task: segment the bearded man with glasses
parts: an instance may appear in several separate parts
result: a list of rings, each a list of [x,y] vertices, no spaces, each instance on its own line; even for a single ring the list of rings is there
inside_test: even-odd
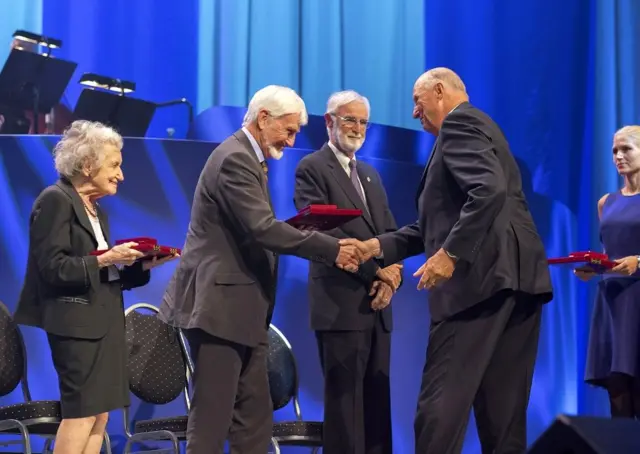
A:
[[[401,265],[397,264],[383,269],[371,260],[360,265],[357,273],[350,273],[319,263],[310,263],[308,280],[311,326],[316,333],[320,359],[325,381],[324,398],[324,442],[323,451],[327,454],[346,453],[392,453],[391,411],[389,375],[392,321],[391,298],[401,282]],[[297,167],[294,202],[298,210],[312,204],[330,204],[343,208],[360,209],[364,215],[326,233],[338,238],[356,238],[364,241],[382,233],[395,231],[397,226],[388,204],[387,197],[380,175],[372,166],[356,159],[355,155],[364,143],[369,122],[370,107],[368,99],[353,91],[342,91],[329,97],[325,118],[329,140],[321,149],[303,158]]]

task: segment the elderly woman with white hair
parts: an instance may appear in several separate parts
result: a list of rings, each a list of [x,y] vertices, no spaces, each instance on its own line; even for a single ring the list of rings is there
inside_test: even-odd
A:
[[[617,263],[610,273],[606,273],[598,284],[597,294],[593,309],[585,377],[587,383],[602,387],[607,390],[609,396],[611,416],[640,419],[640,194],[640,126],[626,126],[615,133],[613,141],[613,161],[624,182],[621,190],[603,196],[598,203],[598,211],[600,219],[600,236],[605,253]],[[596,274],[575,271],[579,278],[587,281]]]
[[[167,260],[137,261],[144,254],[134,249],[136,243],[128,243],[109,248],[109,229],[106,214],[96,202],[102,197],[116,194],[119,184],[123,181],[122,162],[122,138],[116,131],[99,123],[76,121],[66,131],[54,150],[55,167],[61,177],[55,184],[44,189],[34,202],[30,218],[29,233],[30,241],[26,275],[15,316],[16,323],[42,328],[47,334],[53,361],[59,380],[62,420],[56,437],[54,453],[100,453],[109,411],[129,405],[124,314],[122,291],[148,284],[150,277],[149,269]],[[97,257],[91,251],[109,249]]]

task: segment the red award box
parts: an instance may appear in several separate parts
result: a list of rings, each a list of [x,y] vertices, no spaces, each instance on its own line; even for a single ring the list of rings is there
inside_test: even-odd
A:
[[[140,237],[136,238],[132,238],[118,240],[114,243],[117,245],[130,242],[134,242],[138,245],[132,248],[145,254],[146,255],[138,260],[150,260],[154,257],[158,257],[160,259],[168,256],[181,254],[181,250],[177,248],[166,246],[158,245],[157,239],[145,237]],[[91,255],[100,255],[108,251],[106,250],[98,250],[91,253]]]
[[[362,215],[362,210],[358,209],[341,209],[334,205],[310,205],[299,211],[298,214],[287,220],[287,223],[301,230],[317,230],[324,231],[339,227],[349,221],[357,218]]]
[[[549,265],[564,264],[570,264],[577,265],[576,268],[578,270],[594,272],[600,274],[604,273],[614,267],[616,263],[610,260],[606,254],[589,251],[584,252],[573,252],[566,257],[550,258],[548,260]]]

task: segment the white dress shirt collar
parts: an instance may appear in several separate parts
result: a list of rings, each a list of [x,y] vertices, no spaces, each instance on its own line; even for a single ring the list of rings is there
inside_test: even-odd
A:
[[[256,155],[260,163],[261,163],[266,160],[265,159],[264,155],[260,147],[255,139],[251,133],[244,127],[242,127],[242,130],[245,134],[249,140]]]
[[[465,102],[467,101],[463,101],[452,108],[447,115],[447,116],[449,115],[456,110],[459,106]]]
[[[342,152],[330,141],[327,143],[335,155],[343,169],[350,175],[351,171],[350,166],[349,168],[349,163],[351,159],[347,155]],[[354,154],[353,160],[355,161],[356,159]]]

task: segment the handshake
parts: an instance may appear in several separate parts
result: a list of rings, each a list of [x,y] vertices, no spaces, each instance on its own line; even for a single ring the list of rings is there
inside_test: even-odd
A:
[[[379,241],[376,237],[363,242],[352,238],[339,240],[340,250],[335,262],[337,267],[343,270],[355,273],[358,271],[359,265],[369,260],[373,257],[378,257],[382,254]],[[402,269],[402,265],[396,264],[383,269],[379,269],[376,274],[376,278],[392,287],[393,291],[397,290],[400,284],[401,278],[400,270]]]
[[[352,238],[347,239],[343,239],[339,241],[340,248],[335,263],[338,268],[354,273],[358,271],[359,265],[371,259],[380,255],[380,244],[378,239],[374,238],[363,242]]]

